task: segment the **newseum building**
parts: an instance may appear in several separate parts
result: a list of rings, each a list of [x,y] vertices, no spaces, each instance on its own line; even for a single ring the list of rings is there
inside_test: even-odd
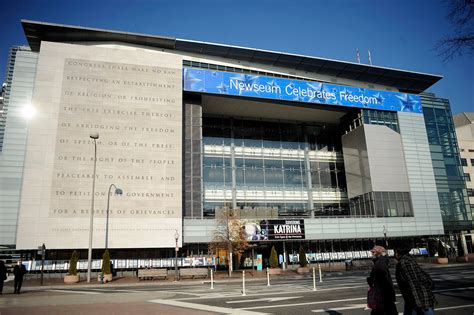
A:
[[[91,204],[94,195],[93,249],[103,249],[94,257],[100,257],[104,247],[108,209],[108,245],[114,258],[173,258],[177,236],[180,257],[206,256],[221,212],[225,209],[237,209],[255,255],[267,257],[272,246],[287,259],[302,244],[312,255],[331,252],[350,253],[333,257],[346,258],[375,244],[403,237],[425,242],[429,237],[470,230],[472,220],[464,187],[452,186],[453,177],[461,179],[457,145],[450,135],[442,138],[440,123],[453,127],[449,105],[437,108],[440,99],[424,91],[442,78],[436,75],[278,52],[171,38],[29,21],[21,21],[29,46],[10,50],[5,103],[8,109],[2,137],[0,192],[2,198],[0,244],[31,252],[44,243],[58,259],[76,248],[85,254],[88,244]],[[35,108],[36,114],[28,121],[20,113],[28,103]],[[446,186],[436,167],[453,172]],[[444,145],[455,151],[448,160]],[[115,196],[113,184],[124,192]],[[99,136],[96,140],[89,136],[95,133]]]

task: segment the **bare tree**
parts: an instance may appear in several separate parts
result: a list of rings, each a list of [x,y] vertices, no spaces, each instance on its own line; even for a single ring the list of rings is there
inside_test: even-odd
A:
[[[465,53],[474,54],[474,25],[473,21],[474,11],[474,0],[446,0],[449,8],[449,13],[447,14],[447,18],[454,27],[454,35],[449,35],[443,38],[436,44],[435,48],[438,52],[438,55],[442,57],[444,61],[450,60],[457,56],[462,55]]]
[[[240,219],[239,210],[229,209],[223,209],[216,212],[216,227],[213,233],[213,239],[211,243],[209,243],[209,252],[213,253],[222,250],[227,251],[229,270],[228,268],[230,278],[232,274],[232,258],[233,254],[242,254],[249,246],[244,233],[244,222]]]

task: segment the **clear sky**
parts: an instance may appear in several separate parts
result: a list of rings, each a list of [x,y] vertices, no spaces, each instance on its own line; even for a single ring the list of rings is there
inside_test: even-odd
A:
[[[441,75],[443,79],[428,90],[450,100],[453,113],[464,111],[474,111],[474,55],[466,55],[444,63],[434,49],[436,41],[453,30],[445,17],[447,10],[446,2],[442,0],[369,0],[238,0],[193,0],[128,0],[4,0],[0,6],[0,80],[4,78],[8,50],[12,45],[27,44],[20,22],[21,19],[158,35],[278,51],[355,62],[357,47],[361,52],[361,63],[368,63],[367,50],[371,49],[373,65]]]

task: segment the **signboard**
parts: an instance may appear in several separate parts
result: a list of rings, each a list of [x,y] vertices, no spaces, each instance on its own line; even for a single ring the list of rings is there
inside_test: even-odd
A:
[[[257,270],[260,271],[263,269],[263,258],[262,254],[257,254]]]
[[[304,220],[300,219],[289,219],[285,220],[263,220],[257,223],[255,222],[249,222],[244,225],[244,232],[247,240],[250,241],[275,240],[294,239],[305,239]]]
[[[421,100],[419,95],[396,92],[392,92],[337,85],[319,82],[289,79],[210,70],[189,68],[183,68],[183,91],[261,98],[329,105],[406,112],[422,113]]]

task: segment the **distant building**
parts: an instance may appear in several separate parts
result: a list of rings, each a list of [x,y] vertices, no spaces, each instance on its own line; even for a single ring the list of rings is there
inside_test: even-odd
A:
[[[440,80],[442,76],[313,57],[165,37],[111,31],[22,20],[29,48],[16,50],[15,58],[10,57],[12,77],[6,79],[10,95],[0,170],[1,226],[0,243],[30,252],[42,244],[59,254],[88,247],[89,221],[94,195],[94,248],[104,248],[107,221],[109,247],[120,257],[173,257],[176,244],[183,256],[206,254],[221,213],[228,208],[236,209],[247,237],[253,244],[252,253],[268,258],[272,245],[289,261],[289,254],[296,253],[302,242],[319,259],[362,257],[375,242],[385,244],[397,239],[410,238],[419,247],[426,247],[427,240],[472,230],[472,217],[467,204],[449,102],[424,91]],[[20,116],[22,107],[30,103],[36,107],[37,115],[28,122]],[[124,190],[122,196],[107,195],[112,183]],[[97,147],[97,171],[92,195],[95,143]],[[100,134],[96,141],[90,138],[91,132]]]
[[[463,112],[453,116],[454,123],[456,127],[456,133],[459,146],[463,176],[464,178],[470,205],[471,213],[474,213],[474,112]],[[472,241],[474,234],[466,235],[466,242],[470,251],[472,251]]]
[[[0,92],[0,151],[2,150],[3,146],[3,141],[5,128],[6,114],[7,107],[5,103],[5,101],[6,83],[3,83]]]

